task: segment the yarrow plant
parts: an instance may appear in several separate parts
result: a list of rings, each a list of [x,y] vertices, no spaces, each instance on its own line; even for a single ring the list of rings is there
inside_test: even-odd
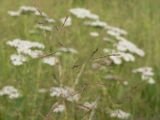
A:
[[[13,17],[19,17],[22,15],[29,15],[31,14],[37,16],[42,17],[46,23],[42,24],[38,23],[35,24],[34,28],[37,28],[31,33],[37,32],[37,30],[41,30],[45,33],[52,33],[56,28],[58,32],[61,33],[63,27],[69,28],[73,26],[72,22],[74,18],[72,15],[76,16],[78,18],[83,19],[82,26],[87,27],[93,27],[94,31],[89,31],[89,35],[91,38],[95,37],[99,38],[103,37],[103,42],[108,42],[110,46],[108,47],[102,47],[101,52],[104,56],[95,58],[95,53],[99,52],[99,48],[92,52],[91,56],[83,63],[79,65],[76,64],[71,67],[70,68],[74,70],[72,71],[77,73],[77,76],[73,75],[74,78],[70,78],[70,73],[65,76],[62,75],[70,69],[64,70],[62,69],[66,67],[63,61],[63,55],[69,55],[63,53],[69,53],[73,58],[81,52],[73,46],[73,48],[61,44],[60,47],[56,48],[54,54],[45,55],[44,51],[47,46],[44,45],[43,42],[39,42],[31,40],[24,40],[19,38],[7,41],[7,45],[16,49],[16,53],[12,54],[10,57],[12,64],[16,66],[20,66],[31,59],[40,58],[42,63],[52,66],[58,66],[53,68],[59,75],[53,75],[56,80],[52,83],[55,83],[54,87],[48,87],[51,89],[43,88],[38,88],[37,92],[41,95],[49,93],[49,99],[56,100],[52,105],[51,113],[59,115],[60,113],[64,113],[67,117],[67,112],[71,110],[65,105],[68,103],[74,106],[77,111],[79,110],[83,112],[88,115],[87,120],[93,120],[94,117],[100,106],[98,103],[104,101],[102,100],[107,98],[109,102],[111,98],[109,91],[107,94],[108,89],[105,84],[101,83],[97,83],[94,85],[89,85],[85,82],[88,80],[81,78],[84,73],[84,78],[88,74],[93,74],[93,70],[98,70],[102,71],[102,76],[97,78],[99,81],[102,79],[106,80],[117,81],[117,85],[121,86],[121,82],[125,87],[129,85],[128,80],[122,80],[119,76],[113,75],[109,75],[114,71],[105,68],[112,65],[117,65],[121,66],[127,62],[135,62],[137,57],[145,57],[145,52],[132,42],[127,39],[128,32],[121,28],[109,25],[108,23],[100,19],[98,15],[93,13],[89,10],[85,8],[72,8],[68,11],[72,14],[68,17],[63,17],[57,20],[63,25],[60,27],[55,27],[52,23],[56,23],[57,21],[49,17],[46,13],[39,10],[38,8],[29,6],[22,6],[16,11],[8,11],[8,14]],[[133,73],[140,73],[142,80],[146,81],[150,84],[154,84],[155,80],[153,78],[154,74],[151,67],[144,67],[133,70]],[[12,86],[6,86],[0,90],[0,96],[4,96],[7,95],[11,99],[19,98],[21,95],[17,89]],[[126,112],[120,109],[116,109],[114,110],[109,110],[107,113],[110,118],[125,119],[129,119],[132,113]],[[92,90],[94,87],[98,92],[93,95],[97,96],[94,99],[88,95],[82,94],[85,92],[93,92]],[[75,81],[71,85],[67,85],[70,81],[64,82],[65,77]],[[76,89],[82,86],[80,82],[87,86],[81,92]],[[89,63],[92,63],[93,58],[93,64],[90,70],[86,72],[85,69],[89,69]],[[95,31],[96,28],[101,29],[104,33],[102,36],[100,31]],[[49,119],[50,114],[46,114],[46,119],[50,120]],[[105,109],[109,106],[102,106],[105,108],[101,111],[105,112]],[[108,74],[103,77],[103,73]],[[41,71],[38,74],[40,77]],[[79,114],[78,112],[73,114]],[[93,83],[95,82],[93,79]],[[94,102],[87,102],[92,101]]]
[[[119,109],[115,110],[111,110],[110,113],[110,117],[115,118],[124,119],[128,119],[130,117],[130,113],[124,112],[123,110]]]
[[[76,92],[75,91],[75,90],[69,87],[52,87],[50,90],[50,96],[53,97],[62,97],[66,99],[67,100],[72,102],[73,101],[78,101],[80,98],[80,94]]]
[[[15,99],[20,97],[21,96],[20,92],[14,87],[9,85],[8,86],[4,86],[0,91],[0,96],[5,96],[5,95],[9,97],[11,99]]]
[[[155,84],[155,81],[153,77],[154,76],[153,69],[150,67],[142,67],[140,68],[135,69],[134,68],[133,73],[140,73],[141,75],[141,79],[148,82],[150,84]]]

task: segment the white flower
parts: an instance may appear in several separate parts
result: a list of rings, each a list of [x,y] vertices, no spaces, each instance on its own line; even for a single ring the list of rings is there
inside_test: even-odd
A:
[[[33,12],[33,13],[37,11],[37,8],[29,6],[21,6],[19,9],[20,13],[22,13]]]
[[[94,37],[98,37],[99,35],[99,33],[97,32],[90,32],[90,36]]]
[[[117,37],[121,35],[127,35],[128,33],[124,30],[120,28],[111,26],[108,25],[107,27],[106,25],[107,33],[112,36]]]
[[[110,52],[111,54],[113,50],[106,48],[105,49],[104,47],[103,52],[109,54]]]
[[[36,50],[39,49],[44,49],[45,47],[44,45],[38,42],[34,42],[26,40],[16,39],[15,39],[11,41],[6,42],[8,43],[6,44],[12,47],[15,47],[18,53],[19,54],[15,54],[11,55],[10,60],[11,58],[12,63],[15,65],[21,65],[25,62],[27,61],[27,56],[29,56],[33,58],[36,58],[43,54],[44,53],[40,50]],[[34,47],[34,51],[33,49]],[[36,48],[38,49],[35,49]]]
[[[149,78],[148,80],[148,84],[155,84],[155,80],[153,78]]]
[[[16,11],[10,11],[7,13],[11,16],[20,16],[22,14],[30,13],[36,15],[37,16],[41,16],[45,18],[48,18],[47,14],[39,10],[38,9],[38,8],[30,6],[22,6]]]
[[[92,103],[86,102],[84,104],[79,106],[80,108],[86,111],[90,111],[91,110],[96,109],[97,105],[97,103],[95,102],[90,102]]]
[[[72,22],[72,21],[71,17],[66,18],[68,19],[64,18],[61,18],[60,20],[62,24],[64,24],[64,26],[71,26]],[[63,23],[65,22],[65,24]]]
[[[114,55],[112,56],[112,55],[108,57],[113,61],[113,63],[118,65],[122,64],[122,61],[120,56],[116,56]]]
[[[69,101],[73,102],[74,101],[78,101],[80,97],[80,95],[74,91],[74,89],[67,87],[52,87],[50,90],[50,96],[52,97],[56,96],[57,97],[62,97]]]
[[[108,30],[107,33],[112,36],[119,36],[121,35],[117,32],[110,30]]]
[[[26,40],[16,39],[11,40],[13,41],[8,41],[7,44],[8,45],[12,47],[13,47],[26,50],[27,49],[35,48],[44,49],[45,48],[44,45],[38,42],[35,42]]]
[[[123,52],[128,51],[132,53],[134,53],[142,57],[144,57],[145,54],[143,50],[139,49],[136,45],[122,37],[118,36],[120,37],[117,37],[117,38],[119,41],[117,45],[117,50],[122,51]]]
[[[11,60],[13,65],[18,66],[22,65],[25,61],[26,63],[27,58],[26,57],[22,55],[12,54],[10,57]]]
[[[51,26],[47,26],[39,24],[38,23],[35,27],[41,30],[47,31],[50,32],[52,31],[52,27]]]
[[[54,19],[46,17],[45,20],[46,22],[50,23],[54,23],[56,21]]]
[[[56,96],[57,97],[61,96],[63,94],[67,94],[66,90],[64,88],[60,87],[52,87],[50,90],[50,96],[52,97]]]
[[[40,50],[32,50],[29,52],[28,52],[27,56],[28,55],[33,58],[37,58],[43,54],[44,53]]]
[[[154,84],[155,82],[155,80],[153,78],[154,75],[153,70],[151,67],[140,67],[142,68],[135,69],[134,68],[133,73],[140,73],[141,75],[141,79],[144,80],[148,81],[149,84]]]
[[[154,75],[153,70],[151,67],[143,67],[133,70],[134,73],[140,73],[145,76],[153,76]]]
[[[110,54],[109,58],[113,61],[113,63],[118,65],[122,63],[123,60],[127,62],[134,62],[135,61],[135,57],[131,54],[126,52],[119,52],[115,50],[105,48],[104,50],[103,48],[103,52],[108,53],[106,54]]]
[[[128,119],[130,117],[130,113],[125,112],[119,109],[115,110],[114,110],[110,112],[110,117],[122,119]]]
[[[53,66],[57,64],[59,60],[58,59],[57,57],[45,57],[44,59],[43,57],[43,61],[42,59],[43,63]]]
[[[65,106],[63,104],[59,104],[58,103],[54,104],[53,108],[53,112],[58,113],[63,112],[65,110]]]
[[[17,89],[16,89],[12,86],[7,86],[3,87],[0,91],[0,96],[6,95],[11,99],[15,99],[21,96],[20,95],[20,94]]]
[[[123,83],[126,87],[128,85],[128,81],[124,81]]]
[[[131,54],[129,53],[119,52],[118,54],[127,62],[134,62],[135,61],[135,57]]]
[[[71,13],[77,17],[82,19],[87,18],[96,20],[99,19],[99,15],[98,17],[97,15],[92,13],[88,10],[84,8],[73,8],[69,10]]]
[[[34,12],[34,15],[46,18],[48,18],[48,15],[45,13],[41,11],[38,11],[38,10]]]
[[[20,16],[20,12],[18,11],[8,11],[8,14],[13,17],[15,17]]]
[[[94,21],[88,21],[84,22],[84,25],[95,27],[100,27],[104,28],[108,25],[106,24],[108,23],[98,20]]]

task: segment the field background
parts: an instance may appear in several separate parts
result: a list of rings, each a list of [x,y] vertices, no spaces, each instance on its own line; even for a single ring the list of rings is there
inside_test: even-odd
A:
[[[76,89],[81,89],[85,84],[89,85],[83,94],[83,98],[81,101],[89,100],[93,101],[100,95],[101,97],[99,107],[96,111],[95,120],[112,120],[104,111],[106,107],[116,108],[120,108],[132,114],[131,120],[160,120],[160,52],[160,9],[160,0],[66,0],[9,0],[0,0],[0,88],[6,85],[13,85],[23,93],[23,96],[17,100],[9,100],[8,98],[0,97],[0,120],[40,120],[45,119],[45,117],[50,110],[51,106],[55,103],[57,99],[51,97],[47,94],[40,94],[36,91],[40,88],[47,88],[58,85],[55,79],[62,79],[63,84],[71,86],[78,73],[80,68],[74,69],[70,68],[75,64],[83,64],[91,53],[98,47],[100,51],[108,44],[101,42],[101,38],[91,38],[89,35],[89,31],[98,31],[103,34],[103,31],[98,29],[90,28],[80,25],[81,21],[74,17],[73,23],[71,27],[66,27],[60,32],[54,31],[50,34],[31,35],[28,31],[32,29],[36,18],[24,16],[17,19],[10,17],[7,13],[8,10],[17,10],[22,5],[29,5],[37,7],[46,13],[51,17],[57,20],[60,18],[70,15],[68,9],[76,7],[83,7],[88,9],[100,16],[101,20],[106,21],[108,24],[119,27],[124,28],[129,34],[127,38],[132,41],[138,46],[144,50],[147,55],[143,58],[137,58],[135,63],[126,63],[118,67],[115,66],[107,68],[107,70],[102,72],[90,69],[91,65],[89,61],[80,79],[80,83]],[[9,57],[15,50],[7,46],[6,42],[15,38],[19,38],[31,40],[36,40],[45,44],[46,46],[46,53],[53,52],[56,48],[60,47],[57,41],[61,41],[66,46],[75,48],[79,51],[78,55],[65,55],[61,58],[63,73],[59,78],[57,67],[51,67],[40,63],[40,60],[31,60],[26,64],[20,67],[13,66],[10,61]],[[154,68],[156,84],[154,85],[150,85],[140,80],[140,77],[131,73],[132,69],[142,66],[150,66]],[[76,109],[74,104],[66,103],[68,107],[67,111],[63,114],[58,114],[53,113],[50,117],[54,120],[81,120],[84,113]],[[129,82],[128,86],[121,85],[119,82],[103,80],[102,76],[108,75],[108,71],[123,78]],[[107,86],[102,89],[96,83],[101,83]],[[102,56],[101,52],[97,52],[95,56]]]

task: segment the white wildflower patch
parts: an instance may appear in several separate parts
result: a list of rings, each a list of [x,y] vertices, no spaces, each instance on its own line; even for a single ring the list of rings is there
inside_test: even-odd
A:
[[[47,32],[51,32],[53,29],[51,26],[41,25],[42,24],[38,24],[34,27],[40,30],[47,31]]]
[[[34,48],[44,49],[46,47],[44,45],[38,42],[35,42],[27,40],[15,39],[11,40],[13,41],[8,41],[7,44],[8,45],[12,47],[19,48],[29,49]]]
[[[116,37],[120,40],[119,41],[117,45],[117,50],[125,52],[125,51],[129,51],[130,52],[138,55],[142,57],[144,57],[145,54],[143,50],[139,49],[136,45],[122,37]]]
[[[118,56],[113,55],[112,57],[112,54],[109,58],[113,61],[113,63],[118,65],[122,64],[122,60],[120,56],[116,55]]]
[[[110,111],[110,117],[115,118],[124,119],[128,119],[130,117],[130,113],[124,112],[123,110],[119,109],[115,110]]]
[[[90,32],[90,36],[94,37],[98,37],[99,35],[99,33],[97,32]]]
[[[82,8],[73,8],[69,10],[70,12],[78,18],[85,19],[83,18],[87,18],[95,20],[99,19],[99,16],[90,12],[88,9]]]
[[[59,61],[57,57],[53,56],[49,57],[46,57],[42,59],[43,63],[53,66],[57,64]]]
[[[50,90],[50,96],[53,97],[62,97],[69,101],[73,102],[74,101],[78,101],[80,97],[80,95],[76,92],[75,91],[75,90],[69,87],[52,87]]]
[[[64,112],[65,109],[65,105],[56,103],[53,105],[53,112],[58,113]]]
[[[44,12],[38,10],[34,12],[34,15],[46,18],[48,18],[48,15]]]
[[[27,50],[29,51],[25,54],[31,57],[32,58],[37,58],[43,54],[44,53],[40,50]],[[25,53],[25,52],[24,51],[24,53]]]
[[[60,21],[63,25],[64,23],[64,26],[71,26],[72,24],[72,18],[70,17],[66,17],[68,18],[61,18]]]
[[[33,14],[37,16],[40,16],[47,17],[47,14],[43,12],[40,12],[38,9],[38,8],[30,6],[22,6],[16,11],[10,11],[7,13],[11,16],[16,16],[14,15],[19,16],[23,14],[29,14],[29,13]]]
[[[17,53],[12,55],[11,56],[10,58],[13,64],[19,66],[17,65],[21,65],[28,60],[27,59],[28,56],[32,58],[36,58],[43,54],[42,50],[38,50],[40,49],[44,49],[45,47],[44,45],[38,42],[34,42],[26,40],[16,39],[15,39],[11,41],[6,42],[8,43],[6,44],[12,47],[16,48]]]
[[[21,13],[18,11],[8,11],[8,14],[13,17],[17,17],[20,16]]]
[[[92,103],[86,102],[82,105],[79,105],[79,109],[80,108],[86,111],[89,111],[97,108],[97,103],[95,102],[90,102]]]
[[[126,86],[129,84],[128,81],[124,81],[123,84]]]
[[[113,45],[114,48],[110,50],[106,48],[103,51],[106,53],[110,53],[111,55],[109,57],[113,62],[114,63],[118,65],[122,64],[122,61],[129,62],[134,62],[135,60],[135,56],[133,55],[139,55],[137,56],[143,57],[145,55],[144,51],[139,48],[133,43],[129,41],[123,37],[119,36],[121,34],[118,34],[116,38],[119,39],[117,40],[119,41],[114,44]],[[116,53],[118,55],[115,55]],[[114,55],[112,55],[113,53]]]
[[[123,61],[128,62],[134,62],[135,61],[135,57],[130,53],[124,52],[120,52],[115,50],[104,48],[106,49],[103,49],[104,52],[108,54],[110,54],[109,57],[113,62],[115,64],[119,65],[123,63]]]
[[[55,20],[51,18],[47,17],[45,19],[46,22],[51,23],[55,23]]]
[[[88,21],[84,22],[84,25],[95,27],[99,27],[106,28],[107,27],[107,23],[99,20],[95,20],[97,21]]]
[[[12,86],[7,86],[3,87],[0,91],[0,96],[4,96],[5,95],[9,97],[11,99],[15,99],[20,97],[21,96],[19,91],[15,88]]]
[[[22,65],[23,63],[27,61],[27,58],[25,56],[16,54],[12,54],[10,57],[10,59],[13,65],[18,66]]]
[[[150,84],[155,84],[155,80],[153,79],[154,73],[152,68],[150,67],[140,67],[142,68],[135,69],[134,68],[133,73],[140,73],[141,75],[141,79],[146,81]]]
[[[111,26],[107,25],[109,26],[104,27],[107,29],[107,33],[112,36],[117,37],[123,35],[127,35],[128,34],[127,31],[124,30],[120,28]]]

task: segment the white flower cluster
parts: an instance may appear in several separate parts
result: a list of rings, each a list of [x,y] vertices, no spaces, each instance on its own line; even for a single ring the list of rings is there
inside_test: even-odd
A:
[[[110,53],[114,55],[112,56],[111,54],[110,58],[113,62],[115,64],[122,64],[122,62],[123,60],[127,62],[134,62],[135,60],[135,56],[132,54],[135,54],[141,57],[143,57],[145,54],[143,50],[139,49],[136,45],[129,41],[124,38],[122,40],[122,36],[121,39],[119,39],[118,43],[114,44],[114,45],[116,48],[112,50],[104,49],[105,54],[106,53]]]
[[[30,6],[22,6],[16,11],[8,11],[8,14],[13,17],[17,17],[23,14],[30,14],[28,13],[34,14],[34,15],[43,17],[46,22],[50,23],[54,23],[56,21],[54,19],[50,18],[49,18],[47,14],[39,10],[38,8]]]
[[[23,63],[27,61],[27,57],[23,56],[25,55],[16,54],[12,54],[10,57],[10,59],[14,65],[18,66],[23,64]]]
[[[42,14],[37,8],[29,6],[22,6],[16,11],[8,11],[8,14],[11,16],[20,16],[21,14],[32,13],[38,16],[48,17],[47,16],[45,13],[42,12]]]
[[[141,75],[141,79],[146,81],[150,84],[155,84],[155,80],[153,78],[154,75],[153,70],[151,67],[143,67],[133,70],[133,73],[140,73]]]
[[[109,25],[104,28],[107,30],[107,34],[108,34],[114,37],[118,37],[122,35],[127,35],[128,33],[124,30],[120,28],[111,26],[109,26]]]
[[[132,54],[135,54],[141,57],[144,57],[145,54],[143,50],[139,49],[135,44],[129,41],[123,37],[119,36],[119,35],[123,33],[124,34],[123,32],[119,32],[118,35],[117,37],[116,35],[116,39],[119,41],[115,44],[114,45],[116,48],[112,50],[109,50],[105,48],[104,51],[106,53],[115,54],[112,56],[111,54],[110,59],[114,62],[112,63],[119,65],[120,63],[121,65],[123,60],[127,62],[134,62],[135,60],[135,56]],[[118,55],[115,55],[116,54]]]
[[[114,64],[118,65],[122,64],[123,60],[127,62],[131,62],[135,61],[135,58],[132,54],[119,51],[115,50],[111,50],[104,48],[106,49],[103,49],[104,52],[110,54],[109,58],[111,59]]]
[[[123,61],[129,62],[133,62],[135,61],[135,57],[134,54],[140,56],[140,57],[144,57],[145,54],[144,51],[139,48],[133,43],[124,38],[123,36],[129,34],[126,31],[120,28],[108,25],[107,23],[100,20],[99,19],[98,15],[96,19],[92,19],[89,21],[84,22],[85,25],[94,27],[98,27],[102,28],[107,31],[107,34],[116,39],[116,43],[114,44],[113,45],[113,49],[109,51],[110,54],[114,54],[110,56],[110,59],[114,62],[112,63],[119,65],[120,63],[121,65]],[[91,18],[87,16],[92,16],[89,14],[93,14],[88,10],[83,8],[72,8],[74,9],[70,9],[70,12],[75,15],[79,18]],[[96,32],[91,32],[90,35],[94,37],[97,37],[99,34]],[[105,54],[107,50],[107,54],[108,53],[108,49],[104,49]]]
[[[73,8],[69,10],[71,13],[77,17],[82,19],[87,18],[96,20],[99,19],[99,16],[90,12],[88,9],[82,8]]]
[[[59,61],[57,57],[53,56],[49,57],[46,57],[42,59],[43,63],[53,66],[57,64]]]
[[[54,23],[56,21],[52,18],[46,17],[45,20],[47,23]]]
[[[90,36],[94,37],[98,37],[99,35],[99,33],[97,32],[90,32]]]
[[[17,39],[13,39],[15,40],[9,41],[7,42],[7,46],[8,44],[9,46],[17,48],[19,51],[20,53],[22,51],[23,53],[25,49],[26,50],[28,51],[29,49],[36,48],[43,49],[46,47],[44,45],[38,42],[34,42],[26,40]]]
[[[97,103],[95,102],[90,102],[92,103],[86,102],[82,105],[79,105],[79,109],[80,108],[86,111],[89,111],[97,108]]]
[[[66,18],[61,18],[60,21],[63,25],[64,23],[64,26],[71,26],[72,24],[72,18],[70,17]]]
[[[88,21],[84,22],[84,25],[95,27],[107,28],[105,27],[107,27],[107,23],[99,20],[94,20],[96,21]]]
[[[110,117],[115,118],[124,119],[128,119],[130,117],[130,113],[124,112],[123,110],[119,109],[115,110],[110,111]]]
[[[64,111],[65,110],[65,106],[62,104],[55,103],[53,106],[53,112],[58,113],[60,113]]]
[[[38,28],[37,29],[49,32],[50,32],[54,29],[50,26],[42,25],[43,24],[38,24],[34,26],[36,27],[34,28]]]
[[[50,96],[54,97],[54,96],[58,97],[62,97],[69,101],[73,102],[74,101],[78,101],[80,97],[80,93],[79,95],[76,91],[75,93],[75,90],[69,87],[52,87],[50,90]]]
[[[16,39],[15,39],[11,41],[6,42],[8,43],[6,44],[12,47],[16,48],[17,52],[17,54],[15,54],[11,55],[11,58],[10,58],[13,64],[16,65],[21,65],[25,62],[27,61],[27,56],[29,56],[33,58],[36,58],[43,54],[42,50],[36,50],[39,49],[44,49],[45,47],[44,45],[38,42],[34,42],[26,40]]]
[[[7,86],[3,87],[0,91],[0,96],[2,96],[6,95],[11,99],[15,99],[20,97],[20,94],[17,89],[12,86]]]
[[[128,52],[136,54],[140,56],[140,57],[144,57],[145,54],[143,50],[139,49],[136,45],[126,39],[122,37],[118,37],[119,39],[117,46],[116,46],[118,51],[127,52],[128,50]]]

